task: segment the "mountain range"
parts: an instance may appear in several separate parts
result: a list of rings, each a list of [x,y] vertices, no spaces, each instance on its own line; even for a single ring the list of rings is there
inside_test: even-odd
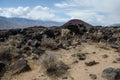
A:
[[[13,28],[11,29],[16,28],[24,28],[34,26],[43,26],[47,27],[54,26],[59,26],[63,24],[65,22],[61,22],[49,21],[35,20],[23,18],[15,18],[17,17],[9,18],[1,16],[0,16],[0,29],[9,29]]]
[[[113,25],[109,25],[112,26],[120,26],[120,24],[111,24]]]
[[[0,29],[11,29],[20,28],[24,28],[36,26],[53,27],[51,26],[63,26],[61,27],[65,26],[63,27],[70,25],[77,25],[78,27],[79,23],[81,25],[88,26],[88,27],[92,26],[92,25],[88,23],[78,19],[73,19],[65,23],[66,22],[59,22],[53,21],[49,21],[35,20],[30,19],[22,18],[13,17],[9,18],[1,16],[0,17]],[[109,27],[116,26],[120,26],[120,24],[114,24],[112,25],[107,26]]]

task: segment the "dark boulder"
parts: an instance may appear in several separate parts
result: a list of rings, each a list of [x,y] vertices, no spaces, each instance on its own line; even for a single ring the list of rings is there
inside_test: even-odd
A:
[[[94,59],[93,61],[89,61],[84,63],[88,66],[92,66],[100,63],[98,61],[97,63]]]
[[[11,29],[8,31],[9,35],[16,35],[20,33],[21,31],[21,29]]]
[[[50,75],[60,76],[65,74],[69,68],[68,65],[67,65],[61,61],[59,62],[54,66],[51,66],[51,67],[47,69],[47,74]]]
[[[33,41],[32,41],[31,45],[32,47],[36,47],[36,48],[40,46],[40,42],[37,40]]]
[[[8,38],[9,36],[8,30],[0,30],[0,38]]]
[[[26,41],[31,39],[34,40],[32,39],[36,40],[39,40],[40,41],[42,37],[42,34],[44,29],[34,28],[26,28],[22,30],[21,34],[24,35],[24,38]]]
[[[5,61],[6,61],[10,62],[12,58],[12,54],[8,51],[5,52],[1,54],[0,55],[0,60]]]
[[[23,50],[28,51],[30,50],[30,47],[26,46],[23,48]]]
[[[111,47],[117,49],[120,47],[118,44],[111,44]]]
[[[82,35],[87,31],[85,26],[83,25],[79,25],[81,24],[77,25],[70,25],[65,28],[70,30],[70,33],[73,33]]]
[[[38,48],[34,48],[32,52],[40,56],[44,54],[45,52],[45,50]]]
[[[106,40],[107,40],[112,37],[113,34],[111,30],[108,30],[104,29],[103,32],[104,36],[103,34],[103,39]]]
[[[90,78],[94,80],[98,78],[97,77],[95,74],[89,74],[90,77],[92,77]]]
[[[32,35],[32,39],[35,39],[41,41],[42,37],[42,34],[38,33]]]
[[[20,48],[18,49],[22,48],[22,44],[20,43],[18,43],[16,47],[16,48]]]
[[[4,74],[6,70],[6,63],[4,61],[0,61],[0,80],[1,80],[1,78]]]
[[[116,52],[120,52],[120,46],[116,51]]]
[[[42,35],[42,34],[35,32],[31,32],[33,33],[26,33],[24,36],[26,40],[32,39],[33,40],[37,40],[41,41]]]
[[[15,53],[13,57],[15,61],[16,60],[20,60],[18,59],[25,57],[21,54]]]
[[[116,60],[119,61],[120,61],[120,57],[117,57]]]
[[[3,70],[4,69],[5,69],[6,64],[2,61],[0,61],[0,74]]]
[[[44,35],[47,35],[47,38],[53,38],[54,39],[61,34],[60,29],[52,28],[51,29],[47,29],[44,31]]]
[[[108,80],[120,80],[120,68],[114,69],[116,68],[110,68],[112,67],[104,69],[102,73],[102,77]]]
[[[19,60],[14,64],[10,67],[10,71],[11,71],[13,75],[19,73],[27,71],[30,71],[31,69],[29,65],[28,64],[27,60],[22,59],[24,60]]]
[[[102,54],[102,58],[108,58],[108,55],[104,54],[103,56]]]
[[[86,54],[82,54],[78,55],[79,60],[85,60],[86,58]]]
[[[0,42],[4,42],[5,40],[5,38],[0,38]]]

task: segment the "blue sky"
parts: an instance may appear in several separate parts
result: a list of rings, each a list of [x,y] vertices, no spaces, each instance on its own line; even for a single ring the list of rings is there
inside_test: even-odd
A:
[[[39,20],[49,20],[62,22],[67,21],[71,19],[80,19],[85,21],[91,24],[96,25],[108,25],[113,24],[120,23],[120,0],[0,0],[0,16],[11,17],[16,17],[32,19]]]
[[[40,5],[43,6],[51,7],[56,3],[63,1],[64,0],[0,0],[0,7],[4,7],[2,8],[7,7],[16,7],[21,6],[25,7],[28,6],[32,7]]]

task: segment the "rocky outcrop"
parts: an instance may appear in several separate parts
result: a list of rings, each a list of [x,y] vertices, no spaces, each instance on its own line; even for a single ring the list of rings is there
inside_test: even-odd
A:
[[[103,70],[102,77],[107,79],[108,80],[120,80],[120,68],[114,69],[116,68],[109,67],[111,68],[107,68]]]

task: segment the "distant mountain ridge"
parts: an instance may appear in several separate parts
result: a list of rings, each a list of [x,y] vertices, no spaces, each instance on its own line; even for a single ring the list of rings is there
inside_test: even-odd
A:
[[[23,28],[35,26],[43,26],[47,27],[54,26],[59,26],[63,24],[63,22],[47,21],[37,20],[28,19],[24,18],[18,18],[14,17],[12,18],[8,18],[0,16],[0,29],[5,29],[18,28]]]
[[[112,24],[114,25],[109,25],[112,26],[120,26],[120,24]]]

